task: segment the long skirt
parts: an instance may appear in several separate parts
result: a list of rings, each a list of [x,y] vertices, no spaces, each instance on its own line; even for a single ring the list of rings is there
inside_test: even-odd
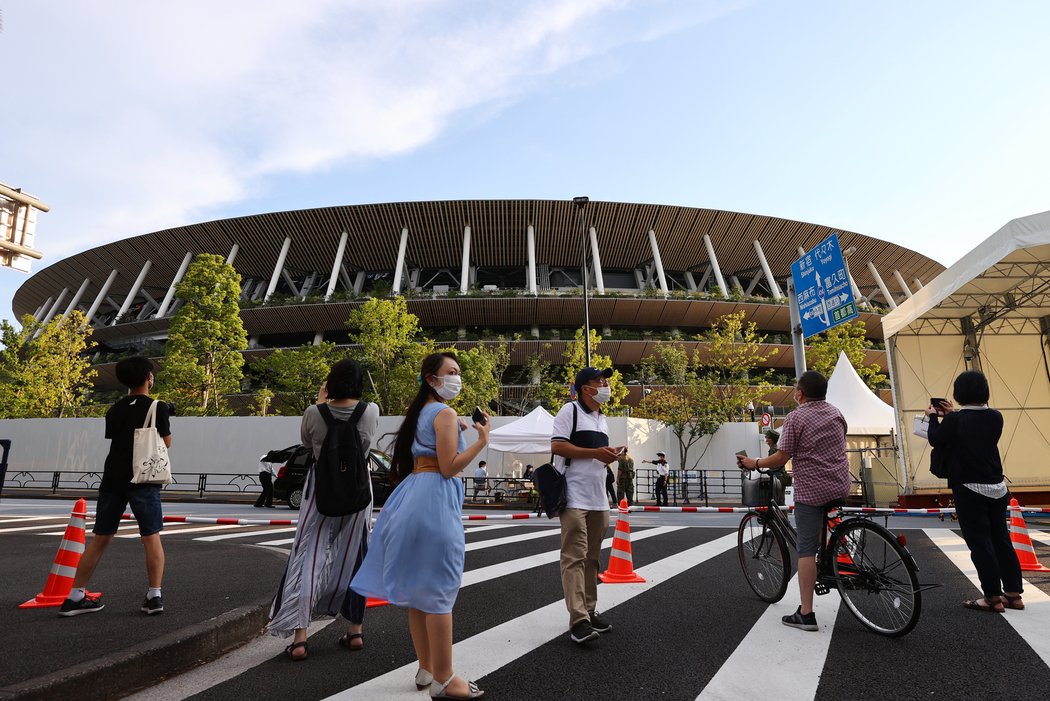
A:
[[[359,553],[367,547],[372,510],[371,504],[359,513],[341,517],[324,516],[317,511],[314,490],[314,476],[311,470],[306,481],[298,525],[286,568],[270,611],[270,621],[266,629],[272,636],[289,637],[296,629],[307,628],[314,618],[337,615],[343,607],[344,599],[349,595],[348,586],[360,562]]]

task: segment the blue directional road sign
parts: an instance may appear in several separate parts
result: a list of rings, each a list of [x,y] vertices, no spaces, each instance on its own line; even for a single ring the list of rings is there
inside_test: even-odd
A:
[[[833,234],[792,264],[791,270],[804,339],[860,316],[839,242],[837,232]]]

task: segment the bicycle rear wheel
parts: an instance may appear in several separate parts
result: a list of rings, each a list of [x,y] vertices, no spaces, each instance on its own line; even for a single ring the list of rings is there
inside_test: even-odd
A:
[[[749,512],[741,521],[738,532],[738,555],[743,572],[750,586],[760,599],[771,603],[779,601],[785,594],[791,572],[791,564],[786,544],[781,534],[764,523],[761,515],[756,512]]]
[[[892,533],[880,526],[864,519],[853,519],[842,524],[835,531],[828,550],[838,590],[844,602],[856,618],[873,632],[890,637],[899,637],[911,631],[917,623],[921,612],[921,598],[915,565],[910,556]]]

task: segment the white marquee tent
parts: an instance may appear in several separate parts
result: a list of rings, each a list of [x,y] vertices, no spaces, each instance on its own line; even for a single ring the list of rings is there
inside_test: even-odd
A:
[[[869,389],[850,362],[843,351],[840,355],[829,381],[826,400],[837,408],[843,415],[847,422],[849,435],[888,435],[896,428],[893,408],[888,405]]]
[[[510,423],[490,431],[488,447],[500,452],[515,453],[550,453],[551,439],[554,417],[542,407],[538,407],[527,415]]]
[[[1011,487],[1045,488],[1050,485],[1050,471],[1046,459],[1050,452],[1050,350],[1047,345],[1050,334],[1050,211],[1013,220],[1007,224],[883,318],[898,429],[902,442],[900,470],[910,491],[926,488],[944,490],[947,484],[929,474],[929,448],[926,440],[912,435],[912,417],[925,411],[931,397],[951,397],[954,378],[965,369],[980,369],[988,378],[991,391],[990,405],[1003,413],[1005,425],[999,448]]]

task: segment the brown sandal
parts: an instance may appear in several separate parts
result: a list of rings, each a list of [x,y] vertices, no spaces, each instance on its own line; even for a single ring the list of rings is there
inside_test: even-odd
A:
[[[285,653],[291,660],[296,662],[306,660],[308,655],[307,641],[290,644],[284,649]],[[294,655],[294,651],[300,648],[302,648],[304,655],[297,657]]]
[[[978,599],[964,601],[962,605],[967,609],[986,612],[999,613],[1005,613],[1005,608],[1003,603],[999,597],[985,597]]]
[[[1016,610],[1024,610],[1025,606],[1021,595],[1013,595],[1003,594],[1001,600],[1005,608]]]
[[[359,651],[364,649],[363,633],[349,633],[342,636],[337,640],[339,645],[352,651]],[[354,645],[354,641],[359,641],[359,644]]]

